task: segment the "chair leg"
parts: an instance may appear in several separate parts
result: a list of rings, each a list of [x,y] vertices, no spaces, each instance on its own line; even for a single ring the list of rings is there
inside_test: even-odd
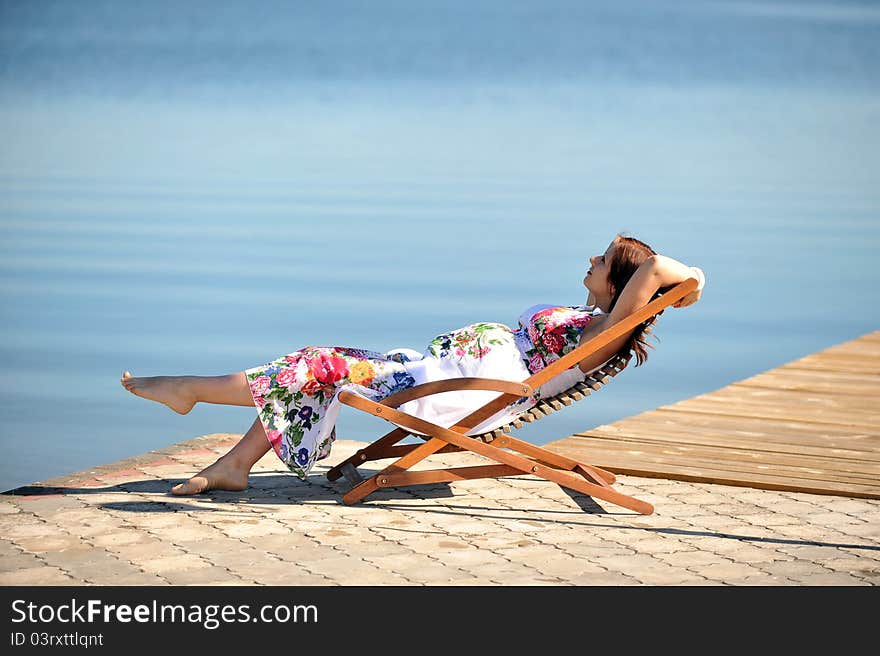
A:
[[[604,480],[592,484],[583,476],[583,472],[562,471],[472,438],[465,435],[469,427],[459,424],[452,429],[448,429],[360,397],[352,396],[342,401],[347,404],[418,432],[432,436],[429,440],[420,445],[388,467],[351,490],[343,499],[347,504],[361,500],[383,485],[387,485],[390,476],[406,470],[449,444],[457,446],[464,450],[478,454],[526,474],[532,474],[593,497],[601,499],[643,514],[650,514],[654,511],[651,505],[616,491]],[[541,449],[545,458],[550,452]]]
[[[504,448],[509,448],[543,463],[562,469],[578,473],[599,483],[603,481],[612,485],[616,480],[615,475],[611,472],[589,464],[550,451],[507,435],[494,439],[492,444]]]
[[[610,485],[617,481],[611,472],[589,464],[580,462],[572,471],[580,475],[587,479],[601,485]],[[606,475],[611,474],[613,478],[609,480]]]
[[[424,459],[446,447],[448,443],[440,439],[433,438],[418,446],[384,469],[353,488],[343,496],[343,503],[352,504],[360,501],[373,492],[379,489],[379,481],[385,476],[406,470]]]
[[[412,485],[439,483],[488,478],[495,478],[509,476],[519,476],[524,475],[521,471],[507,465],[480,465],[478,466],[469,466],[446,469],[407,471],[381,476],[377,482],[380,487],[394,487]]]
[[[526,473],[532,473],[548,481],[598,499],[608,501],[617,505],[646,515],[654,513],[652,505],[619,492],[603,481],[593,483],[580,476],[563,470],[549,469],[542,470],[535,466],[536,471],[525,471],[521,468],[507,465],[484,465],[443,469],[412,471],[400,471],[379,475],[370,480],[370,485],[359,490],[360,499],[377,489],[485,478],[493,478],[522,475]]]
[[[326,476],[329,481],[334,481],[343,476],[343,468],[347,465],[353,465],[355,468],[365,462],[383,458],[387,449],[406,437],[410,433],[403,429],[397,428],[357,452],[342,462],[327,471]]]
[[[363,482],[364,478],[357,470],[353,463],[347,462],[341,468],[342,474],[348,481],[352,487],[353,487]]]
[[[380,488],[377,482],[377,476],[372,476],[351,488],[348,492],[343,495],[343,503],[350,505],[361,501]]]
[[[593,483],[578,475],[562,470],[533,466],[534,471],[523,471],[527,468],[502,465],[469,466],[446,469],[411,471],[400,471],[378,475],[365,482],[357,493],[358,501],[377,489],[485,478],[494,478],[532,473],[548,481],[598,499],[608,501],[617,505],[646,515],[653,513],[653,505],[617,491],[605,482]]]
[[[361,500],[381,487],[391,487],[397,476],[419,461],[427,457],[449,443],[455,444],[463,449],[488,458],[524,474],[532,474],[595,498],[607,501],[642,514],[652,514],[654,506],[614,490],[605,480],[594,483],[589,481],[581,474],[557,469],[528,459],[474,439],[460,433],[425,423],[418,429],[428,433],[433,433],[435,437],[420,447],[423,451],[416,454],[411,463],[406,456],[393,465],[360,484],[343,498],[346,503]],[[410,475],[415,472],[405,472]]]

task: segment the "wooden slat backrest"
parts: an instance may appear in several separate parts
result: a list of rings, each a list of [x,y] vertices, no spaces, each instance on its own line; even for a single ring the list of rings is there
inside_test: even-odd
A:
[[[523,423],[530,423],[570,405],[574,402],[581,399],[602,388],[615,376],[626,368],[632,357],[632,352],[624,355],[618,354],[607,363],[580,382],[554,396],[542,399],[531,409],[525,412],[516,419],[494,430],[473,436],[485,442],[490,442],[515,428],[520,428]]]

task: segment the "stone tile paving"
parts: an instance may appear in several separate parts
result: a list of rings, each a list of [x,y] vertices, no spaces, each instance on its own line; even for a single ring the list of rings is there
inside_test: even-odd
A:
[[[0,585],[436,585],[606,585],[871,586],[880,582],[880,501],[760,490],[745,488],[621,476],[617,488],[655,504],[655,515],[641,516],[528,476],[379,491],[362,504],[347,506],[341,503],[344,481],[329,483],[322,473],[364,444],[338,440],[331,457],[305,482],[283,471],[272,454],[257,463],[248,489],[242,493],[216,492],[185,499],[169,495],[170,486],[214,460],[237,440],[237,435],[216,434],[119,462],[8,492],[0,498]],[[445,455],[439,460],[450,464],[480,462],[475,456]]]

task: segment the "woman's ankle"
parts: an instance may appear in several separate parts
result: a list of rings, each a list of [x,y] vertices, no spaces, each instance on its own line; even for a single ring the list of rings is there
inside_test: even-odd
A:
[[[248,475],[254,463],[250,463],[246,458],[239,454],[230,452],[220,457],[214,464],[222,466],[223,468],[238,472],[242,472]]]

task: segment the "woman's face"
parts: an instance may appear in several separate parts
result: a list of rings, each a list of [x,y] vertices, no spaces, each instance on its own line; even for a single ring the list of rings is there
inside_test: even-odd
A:
[[[614,250],[614,245],[612,242],[602,255],[597,255],[590,257],[590,267],[583,281],[584,286],[598,299],[610,298],[612,294],[612,289],[608,277]]]

